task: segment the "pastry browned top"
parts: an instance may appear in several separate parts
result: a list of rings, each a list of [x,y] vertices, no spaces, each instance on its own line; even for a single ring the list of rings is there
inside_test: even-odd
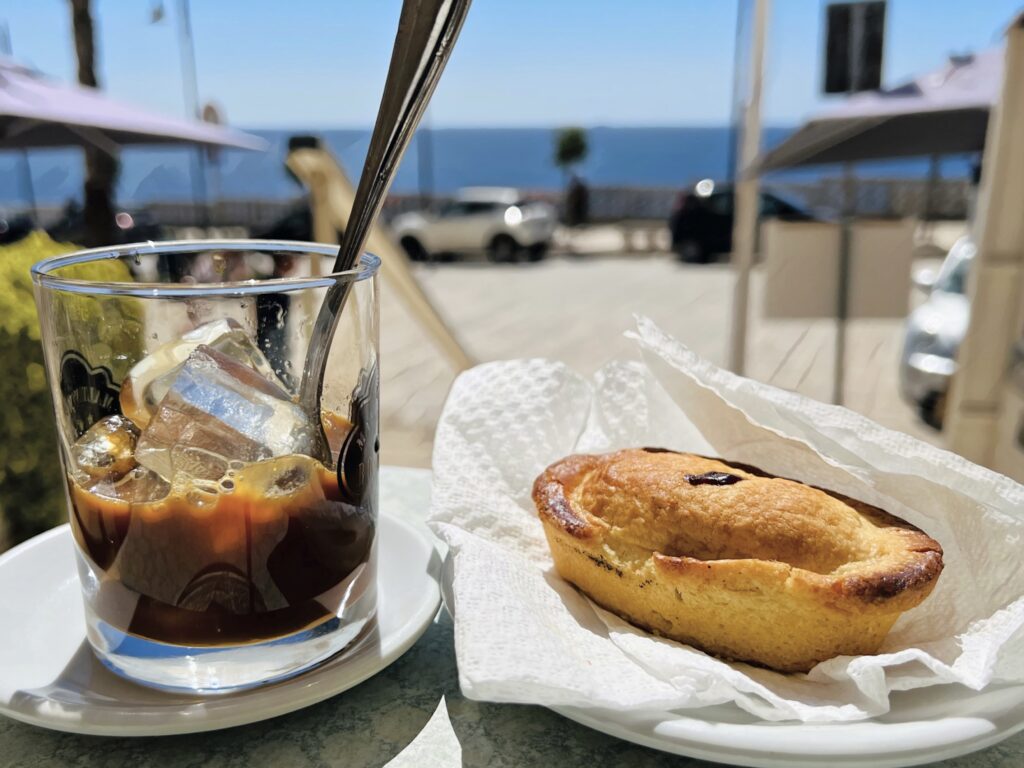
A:
[[[759,560],[780,563],[826,578],[813,580],[845,595],[873,601],[930,588],[942,569],[942,550],[938,543],[917,528],[877,508],[835,493],[764,473],[755,467],[660,449],[630,449],[604,455],[574,455],[552,465],[535,482],[533,494],[541,519],[580,540],[602,537],[614,543],[615,551],[640,558],[655,556],[663,567],[675,564],[682,568],[693,561]]]

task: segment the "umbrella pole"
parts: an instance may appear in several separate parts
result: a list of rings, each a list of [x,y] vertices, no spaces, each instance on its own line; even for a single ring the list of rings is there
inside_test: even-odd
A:
[[[941,155],[934,154],[929,157],[929,171],[924,191],[920,213],[920,220],[919,237],[925,242],[931,243],[934,226],[934,211],[936,204],[936,192],[941,176]]]
[[[195,51],[190,12],[190,0],[179,0],[178,7],[180,56],[182,71],[182,80],[187,108],[192,118],[198,121],[202,121],[202,112],[199,101]],[[193,157],[192,172],[193,197],[202,227],[208,228],[211,224],[206,155],[206,148],[197,146]]]
[[[935,198],[938,185],[941,179],[941,159],[940,155],[936,154],[930,157],[929,171],[924,206],[924,220],[930,228],[933,221],[936,202]]]
[[[427,209],[432,209],[432,204],[434,193],[434,141],[430,126],[430,115],[429,109],[424,112],[423,124],[416,134],[417,172],[417,179],[419,188],[420,204]]]
[[[851,162],[843,165],[840,234],[837,275],[836,322],[836,336],[834,348],[834,362],[832,402],[837,405],[844,405],[845,366],[847,333],[847,323],[849,311],[849,290],[853,219],[855,215],[856,181]]]
[[[30,215],[34,227],[39,227],[38,206],[34,186],[29,158],[27,150],[22,150],[21,155],[21,162],[24,190],[29,207]]]
[[[194,151],[192,167],[192,174],[193,200],[197,210],[201,226],[205,229],[211,226],[209,198],[207,183],[207,166],[204,147],[197,146]]]

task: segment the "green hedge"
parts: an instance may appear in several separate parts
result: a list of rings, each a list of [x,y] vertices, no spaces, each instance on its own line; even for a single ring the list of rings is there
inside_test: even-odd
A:
[[[65,491],[58,453],[53,411],[44,371],[38,319],[35,306],[29,267],[42,258],[74,250],[75,246],[54,242],[46,234],[37,232],[14,244],[0,248],[0,356],[5,374],[0,378],[0,551],[66,520]],[[132,276],[121,262],[107,262],[76,269],[76,277],[128,281]]]

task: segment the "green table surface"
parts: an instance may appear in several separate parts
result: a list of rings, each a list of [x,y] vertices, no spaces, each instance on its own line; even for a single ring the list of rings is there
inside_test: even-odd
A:
[[[465,699],[459,691],[451,619],[443,611],[411,650],[385,670],[351,690],[309,708],[271,720],[215,732],[157,738],[118,738],[81,736],[45,730],[0,717],[0,763],[2,767],[148,768],[152,766],[257,768],[261,766],[342,766],[353,768],[385,765],[414,740],[445,696],[451,723],[462,748],[462,765],[469,767],[557,766],[589,768],[600,765],[657,768],[672,766],[708,766],[712,764],[655,751],[590,730],[539,706],[482,703]],[[948,768],[1021,768],[1024,764],[1024,732],[986,750],[936,764]],[[430,488],[428,473],[386,469],[384,482],[402,475],[414,489]],[[423,518],[425,506],[404,504],[402,515]]]

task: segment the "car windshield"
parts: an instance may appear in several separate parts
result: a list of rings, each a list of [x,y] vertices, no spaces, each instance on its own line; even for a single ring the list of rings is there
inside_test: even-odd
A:
[[[953,248],[943,264],[934,286],[934,290],[954,294],[963,295],[966,291],[966,282],[971,262],[975,252],[975,246],[969,242],[965,242]]]
[[[448,203],[441,208],[440,213],[441,217],[455,217],[494,212],[501,206],[499,203],[491,201],[468,199],[470,200],[459,200]]]
[[[728,192],[714,193],[706,198],[706,207],[711,211],[716,214],[724,216],[729,216],[733,215],[733,195],[730,189]]]

